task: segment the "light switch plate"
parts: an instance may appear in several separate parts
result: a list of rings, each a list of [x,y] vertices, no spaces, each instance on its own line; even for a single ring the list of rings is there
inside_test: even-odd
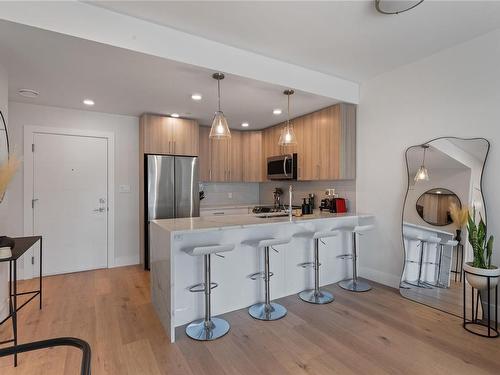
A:
[[[131,191],[130,185],[119,185],[119,193],[130,193]]]

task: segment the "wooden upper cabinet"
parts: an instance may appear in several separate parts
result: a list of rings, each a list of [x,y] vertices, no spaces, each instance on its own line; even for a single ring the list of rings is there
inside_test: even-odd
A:
[[[229,152],[228,171],[226,177],[227,181],[235,182],[239,182],[243,181],[242,148],[242,136],[243,132],[232,130],[231,133],[231,137],[229,140]]]
[[[265,172],[265,164],[263,158],[263,131],[247,131],[242,133],[242,146],[241,150],[242,162],[242,180],[245,182],[260,182],[265,180],[264,170]]]
[[[193,120],[183,119],[157,115],[145,114],[140,117],[140,130],[144,153],[148,154],[172,154],[179,155],[198,156],[199,152],[199,127],[197,122]]]
[[[206,182],[210,181],[211,173],[211,148],[210,150],[211,143],[209,138],[210,128],[205,126],[200,126],[199,129],[199,180]]]
[[[226,139],[222,140],[217,140],[213,139],[209,140],[210,144],[210,159],[211,163],[210,170],[210,181],[215,182],[225,182],[229,181],[229,158],[230,160],[229,151],[230,141]]]

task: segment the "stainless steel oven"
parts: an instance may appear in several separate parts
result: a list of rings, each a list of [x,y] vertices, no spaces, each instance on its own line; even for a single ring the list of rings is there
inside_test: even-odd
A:
[[[298,162],[297,153],[292,153],[294,154],[289,154],[271,157],[267,158],[267,178],[270,180],[297,180],[297,168]]]

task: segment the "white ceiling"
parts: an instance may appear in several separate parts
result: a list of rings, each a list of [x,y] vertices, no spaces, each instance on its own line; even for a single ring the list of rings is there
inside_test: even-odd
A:
[[[406,13],[390,16],[377,13],[374,7],[374,0],[369,1],[277,2],[226,2],[116,1],[92,2],[94,5],[170,27],[222,43],[248,50],[325,73],[360,82],[397,67],[417,60],[441,50],[491,31],[500,27],[500,1],[441,1],[425,0],[421,5]]]
[[[15,101],[137,116],[145,112],[168,114],[176,112],[182,116],[196,119],[202,124],[210,124],[216,105],[216,81],[211,78],[213,71],[52,32],[0,20],[0,64],[7,69],[9,80],[9,99]],[[284,87],[227,74],[222,83],[222,108],[232,128],[240,128],[241,122],[250,122],[250,129],[260,129],[286,120],[286,97],[282,94]],[[292,98],[291,115],[295,116],[313,111],[336,103],[333,99],[298,91]],[[23,98],[16,93],[21,88],[30,88],[41,92],[37,99]],[[83,98],[91,98],[97,103],[91,108],[82,105]],[[202,102],[194,102],[190,97],[193,92],[203,94]],[[279,107],[284,110],[281,116],[272,115],[272,109]]]

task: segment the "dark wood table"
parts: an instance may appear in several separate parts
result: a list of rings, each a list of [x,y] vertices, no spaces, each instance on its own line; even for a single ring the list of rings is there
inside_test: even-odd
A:
[[[0,322],[1,325],[11,318],[13,327],[13,338],[5,341],[1,341],[0,344],[1,345],[13,342],[14,351],[18,344],[17,314],[23,307],[37,296],[39,296],[39,308],[42,309],[42,236],[32,236],[30,237],[23,237],[13,238],[15,245],[11,250],[13,255],[9,258],[0,259],[0,262],[9,262],[9,314],[5,319]],[[17,260],[39,241],[40,243],[40,252],[39,265],[40,269],[39,282],[39,289],[31,291],[17,293]],[[31,295],[31,297],[20,306],[17,305],[17,297],[23,295]],[[17,366],[17,351],[14,354],[14,366]]]

